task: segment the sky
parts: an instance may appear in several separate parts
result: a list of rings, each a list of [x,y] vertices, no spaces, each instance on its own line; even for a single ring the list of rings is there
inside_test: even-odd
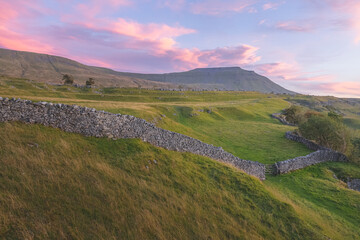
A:
[[[88,65],[107,67],[119,71],[150,73],[160,73],[190,70],[196,68],[238,66],[247,70],[254,70],[286,88],[300,93],[316,95],[332,95],[340,97],[360,97],[360,0],[354,0],[125,0],[0,0],[0,47],[9,49],[50,54],[69,58]]]

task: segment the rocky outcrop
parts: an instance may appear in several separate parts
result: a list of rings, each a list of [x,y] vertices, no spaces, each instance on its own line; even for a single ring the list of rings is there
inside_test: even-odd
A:
[[[289,173],[289,172],[304,168],[312,165],[324,162],[333,161],[340,161],[344,162],[347,161],[347,157],[343,154],[332,150],[319,150],[317,151],[312,153],[308,155],[282,161],[275,163],[274,166],[275,170],[274,171],[275,174],[280,174]]]
[[[354,179],[349,181],[348,180],[347,184],[349,188],[356,191],[360,191],[360,179]]]
[[[270,115],[272,116],[271,117],[278,120],[285,125],[293,126],[297,126],[296,125],[291,123],[287,121],[285,115],[284,115],[280,113],[274,113]]]
[[[33,103],[27,100],[0,98],[0,122],[11,121],[18,121],[28,123],[34,123],[61,129],[67,132],[78,133],[85,136],[106,137],[114,139],[123,138],[138,138],[153,145],[167,149],[183,152],[189,152],[212,158],[219,161],[230,164],[240,169],[249,174],[257,177],[263,181],[265,178],[265,166],[260,163],[241,159],[225,151],[220,147],[216,147],[193,138],[184,135],[159,128],[152,124],[142,119],[130,115],[114,114],[102,111],[98,111],[92,108],[82,107],[75,105],[55,104],[44,102]]]

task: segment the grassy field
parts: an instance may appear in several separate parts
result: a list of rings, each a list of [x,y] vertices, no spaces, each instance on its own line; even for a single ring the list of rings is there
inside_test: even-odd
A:
[[[179,153],[157,148],[136,139],[115,140],[88,138],[37,125],[29,125],[17,123],[0,123],[0,220],[0,238],[11,239],[38,238],[109,239],[340,239],[360,239],[360,193],[348,189],[341,179],[360,178],[360,166],[348,163],[325,163],[281,176],[267,176],[267,180],[262,182],[235,169],[207,158],[187,153]],[[280,124],[269,115],[290,105],[282,96],[240,92],[169,92],[134,89],[82,89],[70,87],[46,85],[23,80],[3,79],[0,83],[0,96],[75,104],[138,116],[153,122],[158,126],[195,137],[223,148],[242,158],[268,163],[310,153],[302,145],[286,140],[283,134],[293,128]]]
[[[284,139],[285,132],[295,128],[284,126],[270,116],[273,112],[278,112],[289,106],[288,102],[284,101],[281,96],[263,94],[252,92],[186,92],[107,88],[103,89],[85,89],[66,86],[54,86],[28,81],[13,79],[3,79],[0,88],[0,96],[7,97],[18,97],[38,101],[47,101],[86,106],[115,113],[130,114],[147,120],[154,123],[159,127],[187,135],[217,146],[221,146],[226,150],[241,158],[266,163],[271,163],[311,153],[303,145]]]

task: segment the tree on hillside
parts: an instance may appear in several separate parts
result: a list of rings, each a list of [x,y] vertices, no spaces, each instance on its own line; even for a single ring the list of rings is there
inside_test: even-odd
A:
[[[334,120],[341,122],[343,121],[343,117],[342,115],[335,112],[335,111],[331,111],[328,113],[328,117],[332,118]]]
[[[74,83],[74,79],[73,76],[68,74],[64,74],[62,79],[64,82],[64,84],[68,85],[72,85]]]
[[[303,108],[302,108],[299,106],[293,105],[287,109],[284,110],[284,115],[286,116],[286,120],[291,123],[295,124],[299,124],[303,122],[304,120]]]
[[[302,136],[315,141],[319,144],[332,149],[338,151],[345,153],[350,150],[351,150],[350,133],[349,131],[343,123],[333,119],[327,116],[321,116],[313,115],[305,122],[299,125],[299,130]]]
[[[357,138],[352,139],[353,148],[352,157],[351,155],[353,162],[354,162],[358,164],[360,164],[360,139],[359,137],[355,137]]]
[[[94,85],[95,83],[94,78],[89,78],[86,82],[86,87],[90,87]]]
[[[321,113],[316,111],[308,110],[310,111],[306,111],[304,114],[304,118],[303,121],[305,121],[309,119],[313,116],[323,117],[324,115]]]

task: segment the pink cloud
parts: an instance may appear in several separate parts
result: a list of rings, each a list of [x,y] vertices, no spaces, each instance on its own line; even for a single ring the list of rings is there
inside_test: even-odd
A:
[[[175,38],[188,34],[192,34],[197,31],[178,25],[172,26],[160,23],[140,23],[132,20],[120,18],[114,19],[104,17],[103,3],[98,0],[94,0],[88,5],[78,5],[65,15],[59,16],[62,21],[59,25],[43,27],[40,32],[31,25],[29,21],[23,21],[19,25],[17,16],[30,16],[37,7],[24,4],[18,11],[9,11],[16,8],[17,1],[15,4],[5,4],[8,15],[2,14],[0,29],[0,46],[11,49],[53,54],[70,58],[87,64],[131,71],[148,72],[162,72],[166,70],[186,70],[197,67],[239,65],[251,64],[259,61],[260,57],[256,55],[257,48],[249,45],[242,45],[205,50],[194,48],[180,48]],[[129,1],[106,1],[117,6],[129,4]],[[41,15],[33,15],[31,22],[41,17]],[[63,7],[72,2],[73,1],[62,1]],[[42,9],[36,12],[47,13]],[[34,31],[41,34],[30,33]]]
[[[318,8],[324,8],[328,16],[328,11],[331,10],[336,13],[342,13],[343,15],[341,18],[335,21],[336,23],[340,22],[342,26],[351,29],[355,32],[356,36],[354,40],[356,44],[360,42],[360,2],[357,0],[307,0],[309,3]]]
[[[297,23],[293,21],[288,21],[284,22],[277,22],[279,23],[275,24],[275,28],[281,30],[287,31],[302,32],[307,32],[311,30],[314,26],[315,25],[310,26],[310,25],[304,22],[300,23]]]
[[[127,6],[132,5],[132,2],[128,0],[92,0],[86,3],[81,3],[77,5],[76,5],[75,9],[80,13],[87,18],[94,18],[97,14],[110,11],[110,12],[115,10],[122,6]]]
[[[18,11],[15,10],[12,5],[7,2],[2,2],[1,4],[3,9],[6,9],[6,11],[1,11],[0,18],[0,22],[2,22],[2,23],[7,20],[16,18],[18,15]]]
[[[51,44],[45,44],[39,39],[42,37],[35,37],[22,33],[27,28],[19,24],[20,19],[25,18],[35,18],[51,12],[50,10],[45,8],[39,4],[36,0],[32,3],[26,1],[18,0],[14,0],[7,2],[1,2],[2,11],[0,17],[0,46],[5,48],[21,50],[22,51],[31,51],[43,53],[54,53],[54,49]]]
[[[360,95],[360,82],[338,82],[334,83],[330,83],[317,85],[320,90],[328,92],[338,94],[336,95],[351,96],[355,96],[359,97]]]
[[[116,22],[110,24],[111,30],[119,34],[137,38],[138,39],[146,39],[151,40],[164,39],[168,39],[191,33],[195,33],[196,31],[192,29],[188,29],[180,26],[174,27],[164,24],[148,23],[150,24],[141,24],[134,21],[131,21],[120,18],[118,18]]]
[[[177,43],[175,40],[176,37],[197,32],[193,29],[190,29],[179,26],[171,26],[164,24],[151,23],[143,24],[130,20],[119,18],[115,20],[104,19],[98,18],[94,21],[79,22],[77,19],[74,23],[72,18],[70,18],[65,20],[71,25],[74,24],[78,26],[83,30],[88,30],[92,32],[105,32],[111,35],[114,39],[118,38],[127,39],[122,41],[123,46],[129,49],[148,50],[158,54],[164,54],[166,51],[175,49]]]
[[[360,82],[335,82],[337,76],[329,74],[322,74],[311,72],[304,72],[298,64],[290,63],[279,62],[277,63],[261,64],[255,65],[255,70],[259,73],[264,75],[286,87],[290,89],[297,89],[298,92],[310,94],[321,95],[332,95],[344,97],[360,97]]]
[[[19,34],[17,34],[17,33],[0,26],[0,46],[4,48],[20,50],[21,51],[28,51],[42,53],[55,53],[53,46],[49,44],[45,44],[39,41],[27,36]]]
[[[264,26],[268,28],[278,30],[290,32],[309,32],[319,27],[319,23],[315,19],[311,19],[299,21],[280,21],[276,23],[273,23],[266,19],[262,19],[264,20],[259,21],[258,25]]]
[[[165,24],[151,23],[142,24],[135,21],[119,18],[115,20],[105,19],[97,17],[95,21],[79,21],[78,19],[68,18],[64,19],[71,25],[75,24],[83,30],[93,32],[105,33],[109,35],[111,40],[118,39],[118,41],[110,44],[117,51],[124,51],[133,50],[140,51],[156,58],[167,59],[167,62],[172,64],[172,68],[179,70],[186,70],[190,68],[212,66],[239,65],[249,64],[257,61],[261,58],[256,55],[257,48],[247,45],[241,45],[233,47],[226,47],[209,50],[200,50],[196,48],[191,49],[181,48],[177,46],[176,38],[183,35],[195,33],[195,30],[179,26],[170,26]],[[98,39],[98,44],[105,45],[110,43],[102,39]],[[90,39],[87,35],[85,39]]]
[[[360,96],[360,83],[358,82],[334,82],[322,83],[318,83],[314,82],[316,83],[302,83],[296,84],[297,88],[299,89],[303,89],[304,91],[302,92],[310,93],[318,95],[334,95],[340,97],[347,97],[351,98],[352,97],[359,98]]]
[[[300,66],[296,63],[276,62],[278,63],[259,64],[255,65],[255,70],[260,73],[267,76],[283,82],[316,82],[318,83],[323,82],[325,83],[334,81],[336,77],[334,75],[326,74],[322,74],[310,72],[311,73],[302,71]]]
[[[263,4],[263,10],[266,10],[264,11],[269,10],[276,9],[281,5],[285,3],[283,2],[268,2],[270,3]]]
[[[261,57],[256,55],[258,48],[248,45],[239,45],[241,46],[232,47],[216,48],[218,49],[210,50],[200,51],[199,56],[199,60],[205,63],[209,66],[222,66],[237,65],[241,66],[255,63],[259,61]]]
[[[293,64],[282,62],[276,62],[278,63],[274,63],[262,64],[256,65],[255,69],[259,72],[267,76],[275,77],[282,80],[292,80],[297,79],[301,75],[299,66],[295,65],[297,64]]]

